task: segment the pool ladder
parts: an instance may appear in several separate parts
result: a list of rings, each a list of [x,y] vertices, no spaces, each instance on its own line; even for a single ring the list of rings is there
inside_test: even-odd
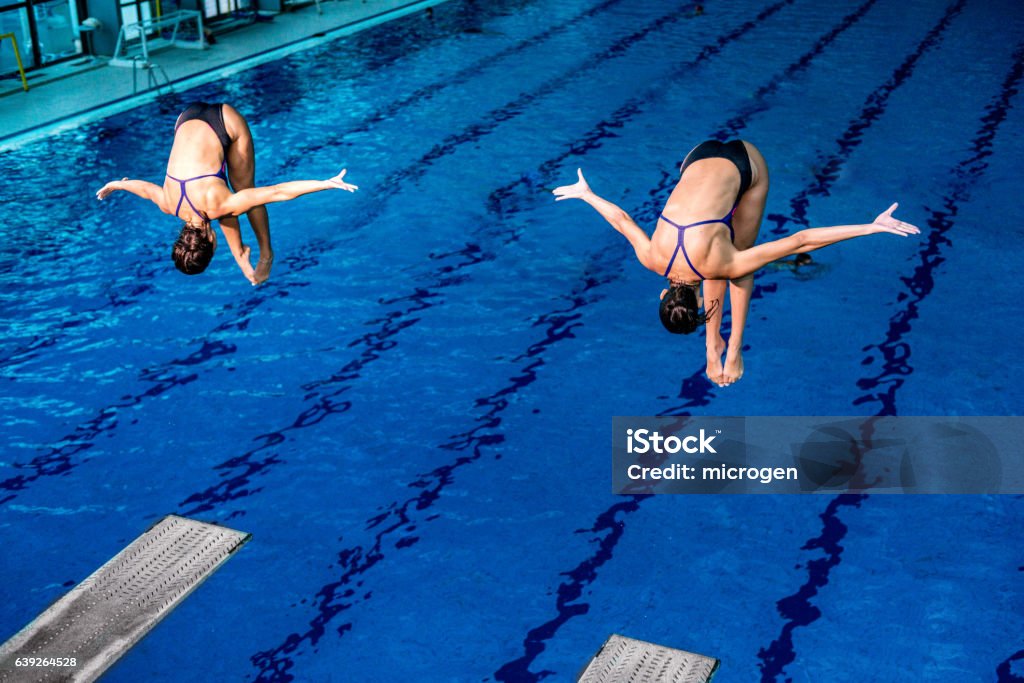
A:
[[[173,92],[173,87],[169,77],[164,69],[157,64],[146,60],[140,55],[137,55],[132,58],[132,76],[133,94],[138,94],[138,70],[141,69],[145,71],[147,76],[147,85],[146,90],[157,89],[158,94],[163,94],[163,88],[166,87],[169,93]]]

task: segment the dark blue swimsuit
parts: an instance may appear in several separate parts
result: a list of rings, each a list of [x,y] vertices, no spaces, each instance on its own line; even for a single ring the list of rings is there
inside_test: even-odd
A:
[[[741,196],[750,186],[752,179],[752,172],[748,154],[742,141],[738,140],[722,143],[716,140],[709,140],[700,144],[688,155],[681,168],[681,176],[688,166],[697,161],[709,158],[723,158],[732,161],[740,172],[741,182],[734,206],[723,218],[705,220],[685,225],[679,225],[661,214],[659,218],[677,229],[678,233],[677,243],[665,272],[664,276],[668,277],[678,253],[682,253],[690,269],[702,280],[706,279],[694,266],[686,251],[684,240],[685,231],[693,227],[716,223],[723,223],[729,227],[731,241],[735,241],[735,234],[732,222],[732,218]]]
[[[183,123],[195,119],[203,120],[212,128],[223,146],[225,158],[232,141],[226,130],[223,117],[223,104],[209,104],[202,102],[196,102],[188,106],[179,116],[175,126],[175,133]],[[184,179],[179,179],[167,173],[167,177],[179,183],[180,187],[180,197],[175,212],[175,216],[180,218],[179,212],[183,202],[187,202],[197,216],[207,218],[206,214],[197,209],[187,194],[186,183],[203,178],[214,177],[219,178],[227,182],[226,161],[217,173],[205,174]]]

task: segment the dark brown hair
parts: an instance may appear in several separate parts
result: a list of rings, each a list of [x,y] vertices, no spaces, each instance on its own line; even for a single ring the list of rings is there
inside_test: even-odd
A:
[[[199,226],[195,226],[185,223],[172,249],[172,258],[177,269],[184,274],[191,275],[199,274],[205,270],[211,261],[214,251],[214,244],[208,235],[209,223]]]
[[[672,285],[661,300],[659,308],[659,316],[664,327],[670,332],[676,334],[690,334],[712,316],[717,308],[717,301],[708,308],[703,313],[698,311],[697,288],[687,285]]]

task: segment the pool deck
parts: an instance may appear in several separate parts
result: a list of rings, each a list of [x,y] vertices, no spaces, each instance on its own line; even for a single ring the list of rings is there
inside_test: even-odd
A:
[[[271,16],[272,20],[242,25],[216,37],[216,43],[205,50],[166,47],[151,54],[151,62],[163,70],[175,92],[287,55],[438,4],[445,0],[321,0],[322,13],[312,4]],[[0,151],[23,144],[58,131],[76,127],[87,121],[132,108],[168,92],[168,87],[147,89],[147,73],[137,73],[139,92],[134,94],[132,68],[110,66],[104,57],[91,64],[81,59],[28,72],[29,92],[23,92],[19,78],[0,79]]]

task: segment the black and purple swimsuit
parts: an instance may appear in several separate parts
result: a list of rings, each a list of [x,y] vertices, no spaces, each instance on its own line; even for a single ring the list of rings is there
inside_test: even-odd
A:
[[[225,158],[232,141],[226,130],[223,117],[223,104],[209,104],[202,102],[196,102],[188,106],[179,116],[175,125],[175,133],[184,122],[196,119],[201,120],[210,126],[217,136],[224,150]],[[187,202],[197,216],[207,217],[205,213],[198,210],[187,195],[186,183],[196,180],[211,177],[217,177],[227,182],[226,163],[225,161],[217,173],[205,174],[184,179],[179,179],[167,173],[167,177],[179,183],[180,187],[180,197],[175,212],[175,216],[180,218],[179,212],[183,202]]]
[[[705,224],[723,223],[729,227],[731,240],[735,242],[735,234],[732,219],[740,198],[752,183],[752,169],[746,148],[741,140],[735,140],[725,143],[714,140],[707,140],[693,149],[683,162],[680,172],[681,176],[688,166],[697,161],[710,158],[723,158],[733,162],[740,173],[741,184],[732,209],[722,218],[705,220],[685,225],[680,225],[667,218],[664,214],[659,215],[661,219],[678,230],[677,244],[664,275],[668,277],[678,253],[682,253],[690,269],[702,280],[706,279],[693,265],[687,253],[684,242],[684,234],[687,229]]]

